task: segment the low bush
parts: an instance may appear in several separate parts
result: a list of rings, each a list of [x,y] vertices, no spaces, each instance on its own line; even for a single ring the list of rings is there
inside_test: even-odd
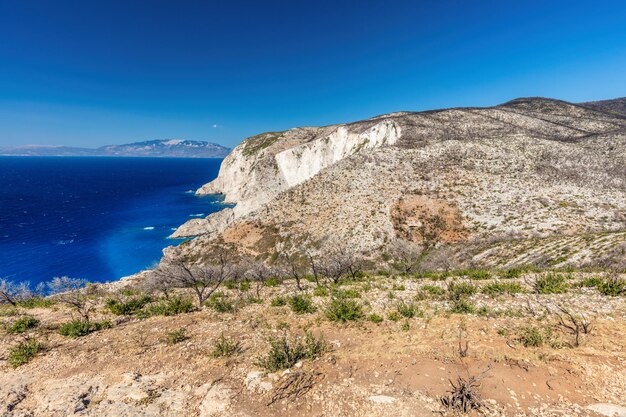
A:
[[[567,282],[568,276],[562,274],[554,273],[548,273],[537,278],[534,284],[534,289],[536,293],[541,294],[558,294],[567,292],[568,286]]]
[[[477,287],[472,284],[468,283],[460,282],[451,282],[448,286],[448,298],[452,300],[459,300],[465,297],[474,295],[477,291]]]
[[[281,296],[277,296],[271,300],[271,306],[275,307],[279,307],[284,306],[287,304],[287,300],[285,297]]]
[[[516,282],[494,282],[486,285],[481,288],[481,292],[485,294],[491,295],[506,294],[514,294],[521,293],[525,292],[523,287],[520,283]]]
[[[207,306],[220,313],[232,313],[236,311],[236,306],[234,302],[227,297],[222,294],[215,294],[209,298],[206,303]]]
[[[219,338],[214,341],[211,356],[215,358],[225,357],[229,357],[239,353],[241,350],[241,346],[240,342],[224,336],[223,332]]]
[[[135,314],[145,307],[148,304],[152,301],[151,297],[147,295],[142,295],[144,296],[134,297],[129,299],[125,301],[123,301],[116,299],[108,299],[105,304],[106,308],[108,308],[113,314],[117,315],[126,316]]]
[[[154,316],[158,315],[167,316],[172,316],[185,313],[189,313],[195,311],[196,309],[193,302],[190,299],[179,297],[162,300],[157,303],[149,305],[140,312],[138,312],[140,316]]]
[[[518,338],[518,341],[525,347],[539,347],[543,345],[546,340],[544,333],[541,329],[535,326],[527,326],[522,329]]]
[[[31,339],[21,343],[9,350],[8,357],[8,362],[11,367],[16,368],[25,364],[32,360],[43,348],[43,346],[40,342],[35,339]]]
[[[415,317],[418,311],[415,305],[412,303],[399,302],[396,306],[396,310],[402,317],[407,318],[411,318]]]
[[[377,314],[373,313],[374,314],[370,314],[367,318],[368,321],[375,323],[380,323],[384,321],[383,317]]]
[[[615,296],[626,295],[626,280],[620,279],[618,276],[607,278],[598,284],[597,288],[600,293],[607,296]]]
[[[95,322],[90,322],[82,320],[75,320],[62,324],[59,328],[59,333],[65,337],[74,338],[85,336],[96,331],[112,327],[111,323],[109,321]]]
[[[393,311],[388,314],[387,318],[392,321],[398,321],[401,319],[401,315],[396,311]]]
[[[318,286],[314,288],[313,294],[314,296],[325,297],[329,295],[329,292],[327,288],[322,286]]]
[[[273,277],[268,279],[264,282],[265,287],[266,286],[271,287],[275,287],[281,284],[283,282],[278,278]]]
[[[173,331],[167,333],[165,337],[165,341],[167,345],[172,345],[180,343],[188,339],[190,339],[189,338],[186,333],[186,329],[182,328],[177,330]]]
[[[451,313],[464,314],[470,314],[476,312],[476,308],[474,304],[468,300],[464,298],[460,298],[453,301],[453,303],[450,309]]]
[[[6,331],[11,334],[24,333],[29,330],[33,329],[39,326],[40,321],[31,316],[22,316],[11,323],[6,327]]]
[[[324,310],[326,316],[330,321],[339,322],[355,321],[364,317],[363,306],[354,299],[341,298],[337,297],[333,297]]]
[[[294,313],[299,314],[312,313],[316,311],[316,307],[314,306],[312,301],[310,297],[303,295],[297,294],[289,298],[289,304],[291,309]]]
[[[319,357],[330,348],[322,335],[318,339],[310,332],[306,330],[304,338],[289,338],[285,335],[275,338],[270,338],[268,342],[270,346],[270,350],[265,356],[258,359],[257,364],[271,372],[290,368],[303,359],[315,359]]]
[[[12,306],[4,306],[0,305],[0,317],[9,317],[18,315],[18,310]]]
[[[355,289],[349,288],[347,289],[338,289],[333,291],[332,294],[334,297],[347,298],[361,298],[361,295],[359,291]]]

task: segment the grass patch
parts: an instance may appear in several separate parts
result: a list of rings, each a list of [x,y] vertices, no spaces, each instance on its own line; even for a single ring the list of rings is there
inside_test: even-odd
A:
[[[318,339],[310,332],[306,330],[304,338],[289,338],[285,335],[275,338],[270,338],[268,342],[270,346],[269,352],[265,356],[258,359],[257,364],[271,372],[290,368],[302,359],[316,359],[329,349],[329,347],[322,334]]]
[[[334,297],[347,298],[361,298],[361,295],[359,291],[355,289],[350,288],[348,289],[338,289],[333,291],[333,295]]]
[[[272,307],[278,307],[285,306],[287,303],[287,299],[283,296],[276,296],[276,297],[272,299],[270,304],[271,304]]]
[[[264,282],[264,284],[265,286],[270,287],[274,287],[278,286],[283,282],[278,278],[273,277],[268,279]]]
[[[313,294],[314,296],[325,297],[329,295],[329,292],[327,288],[322,286],[318,286],[314,288]]]
[[[466,270],[462,270],[457,272],[457,275],[466,277],[472,280],[484,280],[489,279],[491,278],[491,274],[489,271],[483,270],[472,269],[468,269]]]
[[[415,317],[418,313],[418,310],[416,306],[412,303],[406,303],[402,301],[396,305],[396,310],[398,314],[405,318],[411,318]]]
[[[205,304],[217,312],[222,313],[232,313],[236,311],[236,306],[234,302],[224,295],[220,293],[212,295],[206,302]]]
[[[452,300],[460,300],[461,298],[468,297],[474,295],[477,291],[477,287],[472,284],[468,283],[460,282],[451,282],[448,286],[447,293],[448,291],[448,298]]]
[[[474,304],[470,301],[464,298],[454,300],[450,309],[450,312],[460,314],[471,314],[476,312],[476,308]]]
[[[11,349],[10,350],[8,356],[8,362],[11,367],[16,368],[25,364],[29,362],[43,349],[43,345],[35,339],[30,339],[19,344]]]
[[[66,337],[73,338],[77,338],[82,337],[94,332],[104,329],[113,327],[109,321],[95,322],[89,322],[81,320],[75,320],[62,324],[59,328],[59,333]]]

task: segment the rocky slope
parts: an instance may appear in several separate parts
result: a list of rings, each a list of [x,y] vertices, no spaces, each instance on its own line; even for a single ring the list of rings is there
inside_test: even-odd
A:
[[[216,241],[236,245],[241,251],[262,254],[321,246],[330,237],[371,256],[384,252],[391,243],[399,239],[439,245],[463,243],[462,261],[492,266],[508,264],[512,255],[519,260],[557,265],[589,263],[598,254],[612,258],[624,248],[626,223],[626,117],[600,109],[544,98],[523,98],[490,108],[464,108],[388,114],[359,122],[316,128],[309,127],[259,135],[245,140],[224,161],[217,179],[198,190],[198,194],[223,193],[227,202],[236,204],[235,208],[183,225],[175,236],[198,236],[181,249],[168,251],[200,259]],[[590,250],[585,240],[572,243],[571,236],[593,236],[600,233],[605,243],[600,254]],[[528,243],[500,251],[495,257],[493,247],[511,241]],[[566,241],[558,254],[552,254],[555,240]]]
[[[229,153],[230,149],[217,144],[201,141],[173,139],[153,140],[120,145],[108,145],[94,149],[60,146],[40,146],[34,145],[15,147],[0,147],[0,155],[19,156],[113,156],[136,157],[187,157],[210,158],[222,158]]]

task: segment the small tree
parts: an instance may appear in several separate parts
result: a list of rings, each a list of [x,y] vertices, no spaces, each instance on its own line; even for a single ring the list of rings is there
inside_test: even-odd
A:
[[[190,288],[195,292],[200,307],[209,298],[232,273],[232,266],[227,252],[223,251],[219,251],[215,255],[211,262],[203,265],[191,265],[180,258],[169,259],[163,262],[154,270],[155,282],[162,291],[167,294],[170,288],[175,287]]]
[[[323,260],[321,261],[320,268],[322,274],[336,284],[340,281],[343,276],[348,275],[355,279],[361,271],[362,267],[362,259],[355,252],[340,245],[334,245],[322,255]]]
[[[246,273],[246,275],[250,280],[255,282],[255,289],[257,298],[261,298],[261,289],[267,280],[272,277],[276,275],[276,271],[272,268],[271,268],[261,261],[252,261],[248,266]]]
[[[293,253],[289,255],[287,254],[282,254],[280,258],[280,263],[282,267],[282,271],[284,275],[294,279],[296,283],[297,288],[300,292],[302,290],[301,281],[307,271],[306,268],[306,259],[301,254],[297,253]]]
[[[30,291],[28,283],[16,283],[12,281],[2,278],[0,281],[0,303],[6,303],[15,306],[20,302],[33,296],[31,291]]]
[[[391,244],[390,251],[396,268],[407,274],[417,268],[419,262],[422,258],[423,250],[422,246],[410,241],[398,239]]]
[[[49,292],[53,295],[54,299],[71,307],[78,313],[85,322],[89,322],[90,316],[97,303],[97,297],[100,292],[99,288],[94,285],[89,285],[88,281],[81,279],[75,279],[65,276],[61,277],[56,277],[47,285]]]

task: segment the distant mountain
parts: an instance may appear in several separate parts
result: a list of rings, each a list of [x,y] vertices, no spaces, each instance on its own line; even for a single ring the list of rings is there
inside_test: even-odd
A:
[[[119,145],[108,145],[94,149],[73,147],[57,146],[30,145],[15,147],[0,147],[0,155],[19,156],[108,156],[131,157],[174,157],[197,158],[223,158],[229,153],[230,149],[217,144],[201,141],[168,139],[166,140],[155,140]]]
[[[619,115],[626,116],[626,97],[621,98],[613,99],[608,100],[596,101],[581,103],[581,105],[598,110],[615,114]]]

